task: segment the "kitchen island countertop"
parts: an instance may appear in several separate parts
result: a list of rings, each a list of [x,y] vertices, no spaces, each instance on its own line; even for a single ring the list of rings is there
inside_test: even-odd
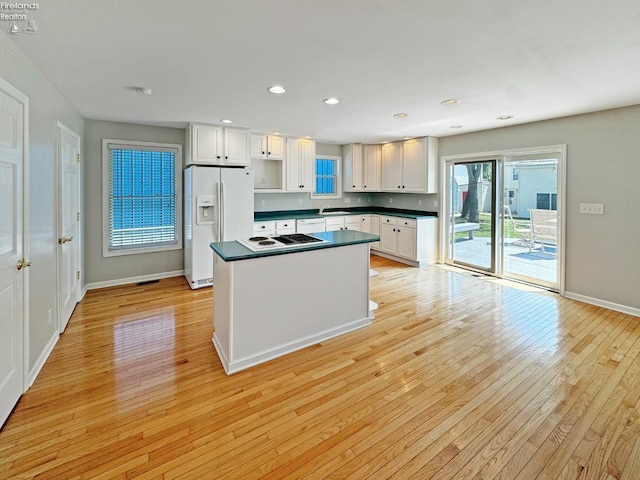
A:
[[[230,262],[270,256],[301,252],[302,251],[323,249],[363,243],[368,243],[375,242],[380,240],[380,236],[352,230],[339,230],[341,231],[318,232],[311,235],[326,241],[328,243],[298,245],[287,248],[283,248],[275,250],[266,250],[255,252],[235,241],[221,242],[215,242],[210,244],[211,248],[220,258],[226,262]]]

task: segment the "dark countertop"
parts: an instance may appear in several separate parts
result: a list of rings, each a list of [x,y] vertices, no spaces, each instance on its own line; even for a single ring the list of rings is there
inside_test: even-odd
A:
[[[380,236],[352,230],[341,230],[337,231],[312,233],[312,235],[327,241],[330,243],[316,244],[309,244],[267,251],[254,252],[236,241],[220,242],[215,242],[210,244],[211,249],[226,262],[271,256],[288,254],[313,250],[332,248],[350,245],[375,242],[380,240]]]
[[[330,208],[326,209],[327,212],[336,211],[346,211],[345,216],[350,215],[363,215],[370,214],[394,216],[404,218],[424,218],[437,217],[437,212],[432,212],[413,210],[386,208],[388,207],[355,207],[353,208]],[[329,218],[336,215],[320,215],[317,209],[311,210],[298,210],[280,211],[254,212],[254,221],[273,221],[291,219],[322,218]]]

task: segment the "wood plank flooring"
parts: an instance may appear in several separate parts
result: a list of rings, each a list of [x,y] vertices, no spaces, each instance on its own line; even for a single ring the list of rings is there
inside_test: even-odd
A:
[[[638,480],[640,476],[640,318],[565,299],[550,293],[525,291],[440,267],[410,268],[374,255],[371,266],[380,274],[371,280],[371,298],[380,304],[373,325],[227,377],[212,346],[211,290],[190,291],[182,278],[167,279],[154,284],[90,291],[76,309],[69,324],[32,388],[24,395],[0,433],[0,478],[93,479],[219,479],[432,479],[506,480],[521,479]]]

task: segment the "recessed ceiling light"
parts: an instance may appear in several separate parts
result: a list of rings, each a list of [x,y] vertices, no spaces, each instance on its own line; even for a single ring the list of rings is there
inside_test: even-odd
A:
[[[441,102],[442,105],[446,106],[455,105],[459,103],[459,100],[457,99],[446,99]]]
[[[268,91],[275,94],[281,94],[286,92],[286,89],[283,87],[279,85],[275,85],[268,88]]]
[[[454,125],[452,125],[448,128],[456,129],[461,128],[464,126],[456,124]]]
[[[322,101],[326,104],[330,105],[334,105],[340,103],[340,100],[336,98],[332,97],[325,99]]]
[[[402,137],[402,140],[406,140],[411,139],[411,137]]]
[[[408,114],[406,113],[397,113],[393,115],[396,118],[404,118],[408,116]]]
[[[513,115],[503,115],[496,118],[499,120],[507,120],[513,118]]]
[[[137,94],[145,96],[149,96],[153,94],[152,89],[148,88],[140,87],[136,87],[135,90]]]
[[[228,119],[222,119],[221,122],[227,124],[231,124],[232,122],[232,120]]]

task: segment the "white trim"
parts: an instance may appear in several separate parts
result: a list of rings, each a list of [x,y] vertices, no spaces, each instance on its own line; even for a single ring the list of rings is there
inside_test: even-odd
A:
[[[229,375],[251,367],[313,345],[319,344],[324,341],[344,334],[369,325],[372,323],[373,315],[369,310],[369,316],[364,318],[353,321],[291,342],[286,343],[258,353],[230,362],[224,353],[224,349],[220,345],[215,333],[212,338],[212,342],[217,352],[225,372]]]
[[[597,306],[605,308],[623,313],[632,315],[640,317],[640,309],[603,300],[576,293],[570,292],[565,292],[564,297]]]
[[[102,244],[103,258],[127,255],[179,250],[183,248],[183,209],[182,176],[183,152],[181,144],[140,141],[119,140],[102,138],[102,223],[103,227],[102,238]],[[174,161],[175,171],[176,213],[176,222],[177,232],[175,244],[152,247],[147,246],[138,248],[133,247],[129,248],[109,250],[109,225],[109,147],[125,148],[130,147],[146,150],[171,151],[176,152]]]
[[[159,273],[111,280],[99,282],[94,282],[86,284],[84,289],[83,298],[86,291],[90,290],[136,283],[163,279],[168,278],[176,277],[184,275],[184,270],[179,270],[177,271],[163,272]]]
[[[34,365],[29,372],[28,387],[32,386],[44,365],[47,360],[52,352],[60,337],[58,330],[56,330],[36,361]]]

